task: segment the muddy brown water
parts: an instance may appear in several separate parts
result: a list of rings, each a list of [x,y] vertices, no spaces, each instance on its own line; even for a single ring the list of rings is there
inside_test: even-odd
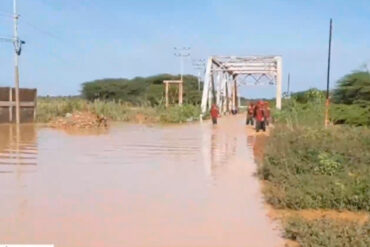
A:
[[[127,124],[114,124],[108,131],[73,133],[26,125],[17,130],[14,126],[0,125],[0,242],[19,244],[53,244],[64,247],[104,246],[153,247],[187,247],[282,246],[280,232],[268,216],[264,206],[259,182],[254,175],[256,168],[253,155],[254,136],[251,129],[247,130],[241,116],[220,119],[219,125],[214,127],[208,122],[176,126],[150,126]]]

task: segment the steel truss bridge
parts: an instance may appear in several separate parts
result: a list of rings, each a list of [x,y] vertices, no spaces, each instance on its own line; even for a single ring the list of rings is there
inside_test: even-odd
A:
[[[245,57],[225,56],[213,56],[208,59],[205,75],[201,106],[203,115],[209,108],[213,104],[217,104],[222,113],[228,112],[232,109],[236,109],[239,107],[238,96],[238,89],[243,85],[249,86],[268,85],[276,85],[276,108],[281,109],[282,85],[282,58],[279,56],[249,56]]]

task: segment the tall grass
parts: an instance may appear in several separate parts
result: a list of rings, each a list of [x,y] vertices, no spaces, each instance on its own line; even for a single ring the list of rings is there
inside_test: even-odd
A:
[[[324,105],[322,100],[302,104],[292,100],[286,102],[282,111],[274,113],[275,119],[275,128],[272,132],[265,150],[264,161],[259,171],[260,177],[268,182],[265,191],[267,201],[278,208],[289,208],[293,209],[314,208],[361,210],[370,210],[370,180],[368,176],[370,169],[370,130],[366,127],[354,127],[343,125],[324,128]]]
[[[187,121],[191,121],[199,119],[200,111],[200,107],[195,105],[171,106],[168,108],[161,106],[152,107],[148,106],[134,107],[124,102],[118,101],[104,101],[96,100],[92,102],[79,98],[74,98],[63,97],[59,98],[42,98],[38,99],[37,112],[37,122],[48,122],[57,117],[63,117],[68,113],[72,113],[78,111],[87,111],[98,115],[102,115],[113,121],[138,121],[172,123],[182,123]]]
[[[327,209],[361,211],[370,211],[370,130],[366,122],[369,117],[364,109],[354,105],[350,106],[332,105],[330,114],[333,122],[342,124],[324,128],[324,119],[325,105],[322,97],[312,98],[304,103],[299,103],[294,99],[284,101],[283,110],[274,112],[275,126],[268,140],[265,150],[262,166],[259,167],[259,176],[265,181],[264,192],[267,202],[277,208],[298,210],[303,209]],[[362,224],[327,219],[309,220],[302,218],[291,218],[284,223],[285,236],[290,239],[298,241],[301,246],[349,246],[369,246],[370,242],[369,236],[370,222]]]
[[[327,247],[331,246],[352,247],[365,247],[370,246],[370,237],[369,233],[370,229],[370,221],[360,224],[356,222],[352,222],[343,220],[325,219],[307,220],[300,218],[290,218],[284,223],[286,231],[285,233],[285,237],[298,242],[303,247]]]
[[[302,104],[293,99],[291,100],[283,100],[283,110],[273,110],[273,116],[274,120],[281,125],[284,125],[291,129],[293,129],[301,126],[314,127],[321,128],[324,124],[325,105],[323,100],[319,99]]]
[[[263,164],[259,171],[260,176],[268,182],[265,191],[267,201],[276,207],[281,208],[301,209],[312,208],[363,210],[370,211],[370,180],[368,176],[370,169],[370,130],[366,128],[353,128],[346,126],[334,127],[326,129],[320,128],[301,127],[293,129],[278,125],[273,131],[266,149]]]
[[[159,110],[160,114],[160,120],[161,122],[172,123],[182,123],[191,121],[198,120],[201,113],[201,110],[199,106],[189,105],[185,105],[183,106],[174,106],[167,109],[165,108],[160,108]]]
[[[71,113],[77,111],[87,111],[88,107],[88,101],[77,98],[66,98],[38,98],[37,105],[37,122],[49,122],[54,118],[64,116],[68,113]]]

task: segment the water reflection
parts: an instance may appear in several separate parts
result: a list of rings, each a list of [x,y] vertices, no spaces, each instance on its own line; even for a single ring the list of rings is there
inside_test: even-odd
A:
[[[30,124],[31,125],[22,125],[18,126],[14,125],[0,125],[0,173],[13,173],[15,172],[20,173],[31,172],[34,170],[30,168],[37,165],[38,148],[37,147],[37,136],[35,126]]]
[[[179,247],[200,247],[276,246],[279,240],[278,232],[274,231],[272,225],[264,211],[259,183],[253,175],[255,171],[252,147],[247,148],[247,135],[244,124],[244,120],[236,118],[223,118],[218,126],[213,127],[209,122],[179,126],[150,127],[129,124],[113,126],[107,133],[77,135],[51,129],[22,129],[17,137],[14,127],[7,127],[1,130],[2,140],[0,150],[0,161],[7,164],[0,166],[0,170],[14,172],[34,168],[35,172],[26,176],[16,176],[0,175],[0,237],[3,242],[32,244],[41,243],[52,243],[56,246],[78,247],[82,246]],[[32,163],[36,165],[19,165]]]

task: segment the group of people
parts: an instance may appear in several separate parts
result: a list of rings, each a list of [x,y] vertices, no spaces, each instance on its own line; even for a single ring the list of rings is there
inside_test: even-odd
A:
[[[269,103],[261,100],[256,103],[251,102],[248,107],[247,112],[246,125],[254,125],[254,121],[255,123],[256,130],[258,133],[261,128],[264,132],[266,130],[266,126],[268,126],[271,118]]]
[[[266,126],[268,126],[270,121],[270,110],[269,103],[261,100],[256,103],[252,102],[251,102],[248,107],[247,112],[246,125],[255,125],[256,131],[258,132],[261,130],[265,131],[266,130]],[[219,112],[218,108],[216,104],[213,104],[211,107],[210,113],[213,124],[217,124],[217,119],[219,116]]]

